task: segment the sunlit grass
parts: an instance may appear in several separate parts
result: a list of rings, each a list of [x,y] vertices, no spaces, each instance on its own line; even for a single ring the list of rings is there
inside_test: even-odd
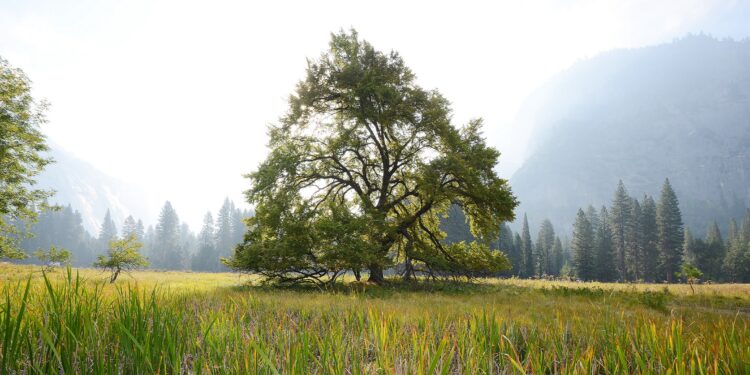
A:
[[[395,283],[380,287],[351,283],[327,290],[285,289],[246,285],[255,278],[233,274],[140,271],[108,285],[106,274],[96,270],[58,270],[44,278],[37,267],[1,264],[0,276],[0,372],[53,373],[370,373],[401,374],[424,373],[605,373],[609,372],[750,373],[750,301],[748,285],[700,285],[693,296],[686,285],[639,285],[511,280],[495,280],[476,284],[450,283],[407,285]]]

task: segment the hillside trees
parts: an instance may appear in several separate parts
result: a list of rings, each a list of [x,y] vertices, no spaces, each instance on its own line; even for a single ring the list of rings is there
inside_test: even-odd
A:
[[[192,269],[199,271],[208,271],[215,272],[220,270],[219,255],[216,248],[216,240],[215,242],[216,231],[212,215],[209,211],[204,217],[202,228],[198,236],[198,249],[196,254],[192,260]]]
[[[552,224],[548,219],[544,219],[539,230],[536,243],[534,265],[537,276],[554,275],[552,264],[552,251],[555,241],[555,232]]]
[[[353,32],[332,35],[329,52],[308,63],[307,74],[289,100],[289,109],[278,125],[270,127],[270,154],[257,170],[248,175],[253,186],[245,194],[256,210],[242,244],[226,262],[234,269],[259,273],[277,281],[325,283],[344,270],[368,270],[370,282],[384,281],[384,269],[398,263],[411,264],[412,269],[427,275],[453,270],[464,276],[501,271],[508,266],[501,252],[489,252],[488,243],[496,238],[501,222],[512,220],[516,201],[506,181],[498,177],[494,170],[499,153],[486,145],[481,135],[481,120],[473,120],[460,129],[451,125],[449,102],[436,91],[426,91],[415,83],[415,77],[398,54],[379,52]],[[443,244],[444,233],[439,227],[441,218],[454,203],[462,209],[478,242]],[[330,246],[330,238],[337,238],[347,246]]]
[[[616,271],[613,243],[612,229],[609,220],[610,217],[606,207],[601,207],[599,215],[599,224],[595,236],[594,264],[596,279],[602,281],[612,281],[617,279],[618,275]]]
[[[22,236],[14,222],[32,222],[37,218],[38,212],[47,207],[47,200],[54,192],[35,188],[35,177],[52,161],[43,155],[48,148],[39,127],[46,121],[44,115],[46,104],[35,101],[31,95],[31,82],[21,70],[13,67],[0,56],[0,258],[22,258],[26,255],[18,249],[19,240]]]
[[[626,263],[628,258],[625,254],[628,252],[627,241],[627,233],[630,226],[631,204],[631,200],[621,180],[618,184],[610,211],[610,220],[615,258],[615,265],[617,272],[617,279],[622,281],[627,280],[627,267]]]
[[[183,249],[181,245],[180,226],[179,218],[176,211],[168,200],[162,207],[155,230],[154,244],[151,250],[151,257],[154,267],[165,269],[182,269],[182,262],[184,258]]]
[[[520,251],[523,261],[520,265],[522,268],[521,276],[524,277],[529,278],[535,275],[535,271],[533,251],[534,244],[532,243],[529,226],[527,215],[524,214],[520,239]]]
[[[594,236],[593,229],[590,222],[583,211],[579,209],[573,230],[572,248],[573,256],[573,261],[575,268],[577,277],[582,280],[591,280],[595,279],[596,275],[593,243],[594,245]]]
[[[668,281],[672,281],[675,274],[679,272],[682,258],[683,227],[680,209],[676,195],[667,178],[663,186],[660,199],[657,208],[657,227],[659,239],[658,245],[659,253],[659,262],[658,271]]]
[[[118,237],[118,231],[116,225],[111,216],[109,208],[106,212],[101,225],[98,237],[98,242],[96,252],[98,253],[102,253],[106,252],[109,247],[110,241]]]

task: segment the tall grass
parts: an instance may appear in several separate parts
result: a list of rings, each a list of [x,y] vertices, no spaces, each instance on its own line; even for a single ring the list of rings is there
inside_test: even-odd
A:
[[[711,301],[693,299],[668,293],[597,289],[581,290],[564,287],[534,288],[515,285],[473,286],[449,285],[428,291],[403,288],[343,288],[323,292],[244,287],[225,287],[182,289],[125,282],[109,286],[104,281],[82,278],[74,270],[4,283],[0,288],[0,373],[172,374],[183,373],[339,374],[360,373],[396,374],[585,373],[750,373],[750,318],[744,310],[746,304],[713,306]]]

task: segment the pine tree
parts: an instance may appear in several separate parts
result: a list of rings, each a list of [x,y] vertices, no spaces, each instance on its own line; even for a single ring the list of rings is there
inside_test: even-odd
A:
[[[140,242],[143,242],[145,237],[145,232],[144,225],[141,219],[139,219],[136,224],[136,231],[135,229],[136,240]]]
[[[521,277],[529,278],[534,276],[535,270],[533,252],[533,244],[531,240],[530,232],[527,217],[524,213],[521,236],[521,251],[523,255],[524,259],[524,270]]]
[[[695,246],[695,241],[689,228],[685,228],[684,230],[682,250],[683,254],[683,263],[688,264],[694,266],[698,266],[697,260],[697,256]]]
[[[213,217],[209,211],[204,217],[203,226],[198,236],[198,251],[193,260],[193,270],[216,272],[220,270],[219,257],[216,251],[215,240],[215,230]]]
[[[196,235],[191,231],[189,226],[186,222],[182,222],[180,229],[180,248],[182,257],[180,264],[180,269],[186,269],[190,268],[191,264],[191,258],[197,253],[198,249]]]
[[[161,211],[155,231],[154,246],[153,253],[154,257],[153,262],[155,267],[167,269],[178,269],[182,268],[184,256],[180,245],[180,227],[178,215],[168,200]]]
[[[738,235],[740,241],[745,242],[745,243],[750,242],[750,209],[748,209],[740,227],[740,229]]]
[[[589,221],[590,222],[592,227],[592,232],[597,233],[601,220],[597,211],[592,205],[589,205],[586,211],[586,216]]]
[[[586,281],[595,279],[595,274],[593,248],[594,236],[591,225],[583,210],[579,209],[573,230],[573,240],[572,244],[573,260],[576,274],[579,279]]]
[[[555,237],[555,241],[554,245],[552,249],[552,275],[557,277],[561,275],[561,271],[564,263],[564,258],[563,249],[561,241],[559,237]]]
[[[131,235],[135,235],[137,239],[137,224],[135,220],[132,216],[133,215],[129,215],[125,220],[123,223],[122,232],[122,237],[125,238]]]
[[[622,181],[619,181],[612,204],[610,211],[610,225],[612,233],[613,244],[615,259],[615,265],[619,281],[627,279],[626,253],[627,251],[627,233],[632,212],[631,205],[631,199],[628,194]]]
[[[736,220],[732,218],[729,225],[728,230],[727,241],[726,246],[727,244],[727,248],[731,246],[735,239],[737,239],[738,233],[739,232],[738,227]]]
[[[736,236],[728,248],[723,264],[723,269],[726,281],[735,282],[745,282],[750,281],[750,256],[749,258],[750,251],[748,243],[743,243],[740,238],[740,236]]]
[[[631,199],[631,210],[630,217],[628,221],[626,236],[626,280],[634,281],[643,279],[643,259],[642,255],[643,241],[643,234],[641,222],[641,218],[642,214],[640,204],[636,199]]]
[[[216,248],[220,257],[228,257],[232,254],[232,250],[235,244],[233,240],[234,235],[232,225],[232,217],[234,208],[234,204],[227,198],[226,198],[218,213],[216,221]]]
[[[522,246],[522,242],[520,234],[516,232],[513,237],[513,246],[518,255],[518,263],[513,264],[513,269],[512,271],[514,275],[520,277],[524,277],[525,273],[524,260],[524,255],[522,251],[523,247]]]
[[[643,280],[652,282],[657,279],[658,251],[658,230],[656,220],[656,205],[652,197],[648,196],[644,196],[641,208],[641,223],[643,239],[642,254]]]
[[[599,217],[599,221],[598,229],[595,236],[595,249],[594,258],[596,274],[595,279],[603,281],[611,281],[617,279],[618,275],[616,271],[614,260],[615,260],[614,253],[611,228],[609,221],[609,215],[605,206],[600,209]]]
[[[109,248],[109,242],[112,240],[117,238],[118,231],[114,222],[111,217],[109,209],[108,209],[105,214],[100,230],[98,238],[97,254],[104,254]]]
[[[143,251],[147,258],[152,260],[153,265],[154,260],[158,258],[160,254],[157,254],[156,243],[156,232],[153,226],[154,225],[150,225],[145,232],[144,239],[144,246]]]
[[[512,269],[507,272],[506,275],[518,275],[519,269],[519,265],[522,264],[522,257],[518,248],[514,244],[514,235],[509,226],[505,223],[502,223],[497,248],[501,251],[505,253],[511,263]]]
[[[539,276],[548,275],[552,274],[552,261],[551,257],[552,247],[554,246],[555,234],[554,229],[551,223],[547,218],[541,224],[536,243],[535,266],[536,275]]]
[[[721,267],[726,254],[725,245],[717,223],[714,221],[707,231],[706,242],[708,254],[706,261],[702,265],[706,278],[712,280],[720,280],[722,276]]]
[[[683,225],[678,200],[670,184],[668,179],[666,179],[662,189],[660,200],[657,209],[657,226],[659,238],[659,269],[661,278],[669,282],[673,281],[676,273],[680,270],[682,257]]]
[[[748,209],[744,218],[735,236],[732,247],[730,249],[731,255],[730,259],[732,261],[727,273],[732,276],[732,281],[743,282],[750,282],[750,209]]]
[[[232,208],[230,221],[231,227],[231,247],[230,249],[232,253],[236,245],[242,242],[246,227],[244,223],[244,219],[246,216],[241,209],[233,207],[235,206],[232,203]]]

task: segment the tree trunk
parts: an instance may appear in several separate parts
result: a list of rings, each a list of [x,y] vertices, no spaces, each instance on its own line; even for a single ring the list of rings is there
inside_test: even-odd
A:
[[[383,270],[381,266],[376,264],[372,264],[368,267],[369,271],[369,277],[368,281],[374,283],[379,284],[383,284],[384,280]]]
[[[411,261],[411,259],[407,257],[405,260],[404,264],[405,270],[404,274],[403,279],[408,282],[412,281],[413,271],[413,267]]]
[[[356,281],[359,282],[361,278],[361,274],[359,269],[354,269],[353,271]]]
[[[110,283],[114,283],[118,276],[121,270],[122,269],[117,268],[115,272],[113,274],[110,280]]]

